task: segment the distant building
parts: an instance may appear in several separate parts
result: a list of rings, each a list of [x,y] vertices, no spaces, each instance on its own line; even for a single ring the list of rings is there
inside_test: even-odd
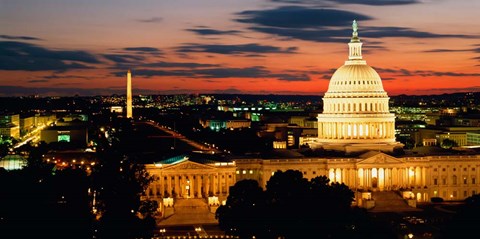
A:
[[[473,132],[468,132],[466,133],[467,143],[466,145],[469,146],[480,146],[480,131],[477,131]]]
[[[41,131],[41,141],[45,141],[47,143],[58,142],[62,142],[69,143],[77,145],[82,146],[86,145],[88,141],[88,132],[86,126],[53,126],[45,129]]]
[[[23,157],[19,155],[14,154],[10,154],[0,159],[0,168],[4,168],[6,170],[18,170],[24,168],[26,165],[27,167],[27,160]]]
[[[437,146],[442,143],[446,139],[450,140],[455,141],[458,146],[463,146],[468,145],[467,140],[467,132],[473,132],[480,131],[480,127],[432,127],[428,128],[422,128],[415,132],[415,143],[418,145],[431,146],[434,140]]]
[[[20,132],[20,115],[18,114],[9,114],[5,115],[1,115],[0,118],[0,136],[7,136],[12,137],[16,139],[19,139],[21,135]]]
[[[26,116],[28,117],[24,117],[20,118],[20,135],[23,136],[29,133],[35,129],[36,127],[36,117],[34,116]]]
[[[252,125],[250,120],[236,119],[228,119],[230,120],[222,119],[208,119],[206,120],[201,120],[199,121],[203,128],[210,128],[211,130],[215,130],[217,131],[221,129],[233,129],[248,128]]]
[[[119,115],[123,114],[123,107],[119,106],[111,106],[110,108],[110,112],[112,113],[121,114]]]

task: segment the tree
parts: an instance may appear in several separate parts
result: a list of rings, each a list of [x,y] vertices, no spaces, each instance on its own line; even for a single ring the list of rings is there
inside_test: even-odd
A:
[[[443,148],[450,149],[453,147],[457,147],[458,145],[458,143],[452,140],[448,139],[444,139],[441,144],[442,149]]]
[[[238,235],[244,238],[252,238],[253,235],[264,235],[266,230],[265,211],[265,193],[255,180],[243,180],[238,182],[231,188],[226,204],[219,207],[216,212],[216,217],[219,221],[220,228],[230,234]]]
[[[294,236],[290,234],[292,233],[304,232],[305,228],[304,217],[307,213],[305,210],[306,205],[311,203],[308,202],[309,196],[309,183],[307,179],[305,179],[300,171],[288,170],[284,172],[278,171],[277,170],[267,183],[266,187],[266,191],[268,203],[268,215],[270,215],[269,221],[270,227],[275,237],[279,237],[283,236],[287,237]]]
[[[92,174],[94,186],[97,193],[98,209],[101,215],[100,224],[100,235],[106,238],[132,238],[137,236],[139,232],[145,229],[142,225],[143,221],[138,218],[137,215],[141,205],[140,197],[154,179],[146,170],[144,165],[138,164],[129,158],[123,156],[119,151],[108,149],[101,153],[102,166],[96,169]]]
[[[478,225],[480,225],[480,219],[478,216],[480,213],[480,194],[477,194],[465,199],[465,203],[457,212],[451,222],[447,223],[444,238],[457,238],[461,239],[466,238],[470,238],[478,233]]]
[[[254,234],[256,238],[343,238],[347,235],[352,239],[358,230],[354,225],[360,225],[358,217],[367,215],[351,209],[354,194],[345,184],[331,183],[327,177],[323,176],[317,177],[309,181],[305,179],[300,171],[288,170],[284,172],[277,171],[267,183],[265,192],[261,189],[256,181],[250,180],[239,181],[232,187],[226,205],[218,208],[216,216],[219,221],[220,227],[228,233],[238,235],[244,238],[251,238]]]

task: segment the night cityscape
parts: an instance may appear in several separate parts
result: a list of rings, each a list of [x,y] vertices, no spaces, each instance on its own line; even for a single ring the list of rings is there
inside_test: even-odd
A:
[[[365,1],[344,0],[160,1],[72,1],[0,1],[0,73],[0,238],[123,238],[127,239],[260,238],[274,239],[321,238],[477,238],[480,210],[480,83],[477,9],[480,3],[468,1],[387,0]]]

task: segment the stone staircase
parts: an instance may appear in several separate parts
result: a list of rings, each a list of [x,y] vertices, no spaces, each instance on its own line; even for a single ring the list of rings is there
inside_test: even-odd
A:
[[[408,206],[407,202],[399,195],[396,192],[392,191],[381,191],[377,192],[372,192],[372,197],[375,201],[375,207],[369,211],[373,212],[391,212],[414,211],[418,211],[419,209]]]
[[[173,215],[159,222],[159,225],[194,225],[211,224],[215,224],[219,222],[215,218],[214,214],[210,212],[207,203],[204,199],[176,199],[174,203],[174,209],[175,211]]]

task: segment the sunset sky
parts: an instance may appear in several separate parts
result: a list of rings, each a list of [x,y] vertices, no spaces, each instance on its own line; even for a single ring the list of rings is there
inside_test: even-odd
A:
[[[363,58],[382,76],[384,87],[389,95],[408,94],[432,94],[474,91],[480,91],[480,1],[475,0],[79,0],[0,0],[0,96],[31,95],[89,95],[123,93],[126,85],[125,73],[132,68],[134,94],[215,93],[287,94],[321,95],[327,90],[329,80],[335,69],[341,66],[348,57],[348,44],[351,34],[351,24],[354,19],[358,20],[360,38],[364,44]]]

